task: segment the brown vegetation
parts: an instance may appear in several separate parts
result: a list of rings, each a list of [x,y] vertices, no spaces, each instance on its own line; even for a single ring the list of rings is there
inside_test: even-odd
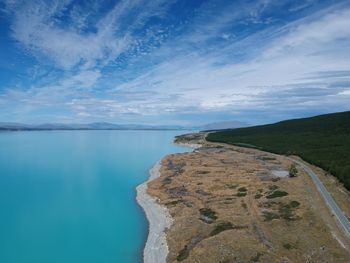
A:
[[[209,143],[204,143],[203,147],[192,153],[170,155],[162,160],[161,177],[149,183],[148,193],[159,198],[160,202],[167,206],[174,220],[173,224],[167,232],[167,240],[169,247],[168,262],[310,262],[350,262],[350,255],[348,251],[348,240],[343,236],[307,174],[298,168],[298,176],[294,178],[284,177],[277,179],[270,170],[279,169],[288,171],[292,162],[282,157],[271,157],[267,154],[256,150]]]

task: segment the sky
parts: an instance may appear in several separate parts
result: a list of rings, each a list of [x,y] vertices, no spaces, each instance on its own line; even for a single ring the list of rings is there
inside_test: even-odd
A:
[[[49,122],[68,123],[102,122],[177,125],[195,125],[223,121],[240,121],[252,124],[270,123],[285,119],[311,116],[325,113],[350,110],[350,1],[284,0],[231,1],[213,0],[125,0],[113,1],[91,0],[80,1],[62,0],[41,1],[0,0],[0,122],[45,123]]]

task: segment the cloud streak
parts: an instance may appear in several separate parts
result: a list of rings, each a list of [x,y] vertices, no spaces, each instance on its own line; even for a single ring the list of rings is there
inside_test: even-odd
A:
[[[337,110],[348,110],[350,98],[350,7],[345,1],[335,5],[322,5],[313,0],[299,6],[291,3],[282,4],[270,1],[239,2],[221,1],[207,1],[197,6],[185,6],[188,12],[181,13],[181,18],[174,17],[179,8],[187,4],[182,1],[161,1],[125,0],[107,8],[98,3],[88,9],[71,1],[59,1],[49,4],[43,1],[23,2],[9,0],[5,6],[6,17],[10,20],[11,37],[32,56],[36,64],[27,72],[47,72],[33,75],[29,84],[20,79],[15,87],[6,87],[0,90],[0,102],[7,110],[7,114],[1,114],[5,120],[12,113],[20,120],[24,118],[31,120],[39,119],[44,109],[53,109],[52,118],[63,115],[70,120],[89,121],[96,120],[164,123],[164,121],[180,123],[201,123],[210,121],[234,119],[256,123],[262,123],[292,117],[300,117]],[[41,119],[49,117],[46,112]]]

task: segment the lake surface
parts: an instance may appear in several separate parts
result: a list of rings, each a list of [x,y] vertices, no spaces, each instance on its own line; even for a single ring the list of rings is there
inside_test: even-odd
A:
[[[173,136],[183,132],[169,131],[33,131],[29,132],[0,132],[0,263],[75,263],[79,262],[124,263],[141,262],[143,248],[147,233],[148,225],[142,210],[135,201],[135,187],[147,179],[149,170],[158,159],[169,153],[189,151],[188,149],[172,144]]]

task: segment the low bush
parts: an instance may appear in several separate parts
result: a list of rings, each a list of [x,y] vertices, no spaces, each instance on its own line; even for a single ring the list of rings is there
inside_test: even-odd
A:
[[[260,193],[256,193],[258,194],[255,194],[254,198],[256,199],[260,199],[263,195]]]
[[[233,227],[232,223],[228,222],[223,222],[225,223],[221,223],[215,226],[215,228],[211,231],[210,236],[213,236],[218,234],[226,230],[234,229],[234,225]]]
[[[275,190],[277,191],[275,191],[265,197],[269,199],[275,198],[287,196],[288,194],[287,192],[283,191]]]
[[[238,197],[243,197],[247,195],[247,193],[245,192],[239,192],[235,195]]]
[[[279,214],[273,212],[265,211],[263,213],[264,221],[270,221],[274,219],[278,219],[280,218]]]
[[[247,192],[247,188],[245,187],[241,187],[237,189],[239,190],[237,191],[242,192]]]
[[[216,212],[209,208],[202,208],[199,210],[200,214],[200,219],[206,223],[210,224],[211,223],[215,221],[217,219]]]
[[[182,250],[180,250],[178,255],[177,257],[177,261],[182,261],[186,259],[189,255],[189,250],[186,245]]]

